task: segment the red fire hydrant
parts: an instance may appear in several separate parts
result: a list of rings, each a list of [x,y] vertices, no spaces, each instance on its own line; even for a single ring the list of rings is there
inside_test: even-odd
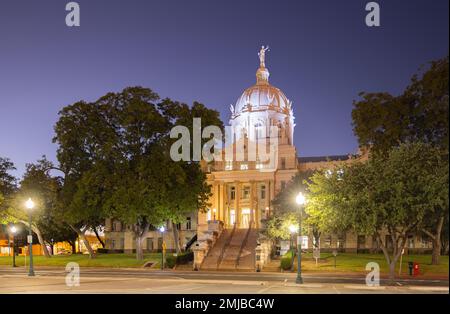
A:
[[[418,276],[420,272],[420,268],[418,263],[414,262],[413,267],[413,276]]]

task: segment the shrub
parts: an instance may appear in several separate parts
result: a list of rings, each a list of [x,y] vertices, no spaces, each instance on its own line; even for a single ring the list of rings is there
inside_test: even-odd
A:
[[[177,257],[173,255],[166,255],[165,262],[165,267],[169,268],[173,268],[176,264]]]
[[[184,252],[177,255],[176,262],[177,266],[179,264],[187,264],[192,261],[193,261],[194,257],[193,252],[191,251],[187,252]]]
[[[289,270],[291,269],[294,255],[293,255],[294,253],[292,249],[285,254],[283,255],[281,259],[280,266],[282,270]]]
[[[108,253],[108,249],[104,248],[98,248],[97,251],[97,253]]]

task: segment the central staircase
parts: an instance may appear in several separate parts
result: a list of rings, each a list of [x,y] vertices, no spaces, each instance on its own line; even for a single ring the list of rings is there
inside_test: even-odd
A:
[[[201,269],[204,270],[232,270],[255,271],[255,249],[257,245],[257,241],[258,233],[256,229],[251,227],[246,229],[242,229],[234,227],[233,229],[225,229],[217,240],[214,246],[211,248],[202,264]]]

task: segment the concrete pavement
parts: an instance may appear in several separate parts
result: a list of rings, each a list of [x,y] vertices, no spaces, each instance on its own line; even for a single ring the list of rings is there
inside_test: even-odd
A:
[[[295,274],[285,273],[206,272],[162,271],[144,269],[82,268],[80,274],[80,287],[70,287],[66,285],[66,273],[63,268],[51,267],[40,267],[36,269],[36,277],[28,277],[23,267],[14,269],[9,267],[0,266],[0,293],[158,293],[169,294],[173,293],[192,294],[239,294],[243,293],[260,294],[293,294],[303,293],[326,294],[377,293],[409,293],[430,293],[449,294],[448,280],[422,280],[418,279],[410,280],[398,280],[395,286],[387,286],[382,279],[380,287],[366,287],[364,277],[358,276],[348,276],[304,274],[304,285],[295,285]]]

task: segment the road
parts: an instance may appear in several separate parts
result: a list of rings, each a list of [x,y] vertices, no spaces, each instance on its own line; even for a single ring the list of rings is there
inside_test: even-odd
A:
[[[169,271],[152,270],[146,269],[82,268],[80,272],[80,285],[72,287],[66,286],[66,273],[63,268],[41,267],[35,270],[36,277],[28,277],[25,268],[21,267],[14,269],[10,267],[0,266],[0,293],[152,293],[169,294],[173,293],[192,294],[235,294],[245,293],[260,294],[335,293],[340,294],[363,293],[432,293],[449,294],[449,280],[433,280],[407,279],[397,280],[394,286],[388,286],[383,278],[379,287],[367,287],[364,276],[314,274],[304,274],[304,285],[295,284],[295,274],[289,273],[264,273]]]

